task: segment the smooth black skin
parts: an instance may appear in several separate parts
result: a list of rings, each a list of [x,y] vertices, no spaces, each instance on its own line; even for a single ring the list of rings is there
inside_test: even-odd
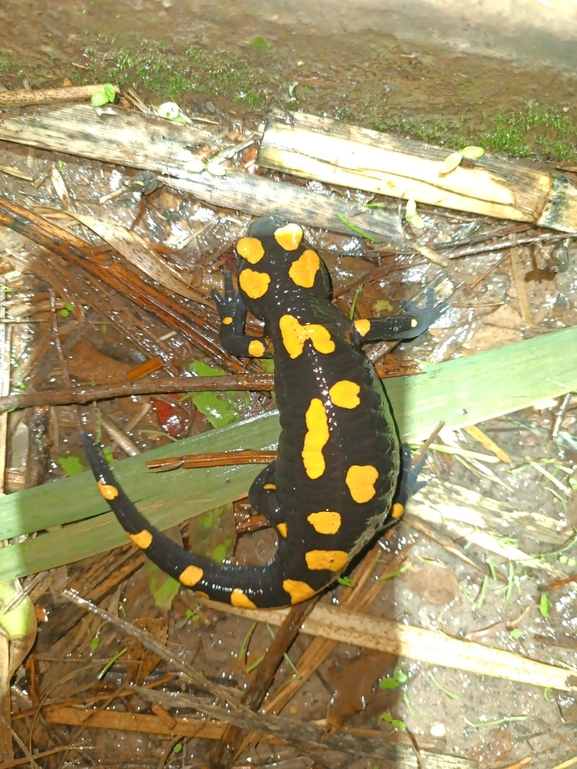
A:
[[[405,480],[399,484],[401,450],[394,421],[383,387],[360,345],[374,339],[411,339],[423,332],[445,311],[446,304],[435,308],[433,291],[428,292],[426,308],[420,309],[410,302],[403,302],[404,314],[393,318],[372,319],[369,333],[362,338],[352,323],[330,302],[330,277],[323,262],[311,289],[300,288],[288,276],[288,268],[308,247],[304,240],[296,250],[286,252],[275,240],[274,231],[285,223],[269,217],[253,222],[247,235],[261,239],[266,254],[255,267],[239,257],[239,271],[246,267],[270,274],[270,287],[263,297],[253,300],[241,290],[235,292],[230,274],[225,274],[225,295],[212,292],[220,318],[231,317],[233,323],[221,324],[220,336],[223,347],[235,355],[247,355],[250,338],[243,335],[247,309],[265,321],[264,335],[259,338],[265,348],[264,358],[273,355],[275,362],[275,389],[281,424],[278,459],[262,471],[251,486],[249,498],[254,510],[265,515],[273,526],[286,525],[289,536],[278,536],[278,550],[268,565],[258,567],[218,564],[183,549],[155,528],[140,514],[119,486],[101,452],[85,434],[81,437],[96,479],[119,490],[117,497],[109,502],[122,527],[133,535],[147,529],[152,535],[152,543],[144,552],[164,571],[176,579],[188,565],[203,569],[203,578],[193,587],[212,599],[230,603],[233,590],[240,590],[258,608],[290,605],[291,597],[283,587],[284,580],[297,581],[316,593],[331,584],[340,573],[324,569],[309,570],[305,555],[316,550],[346,551],[349,561],[384,527],[394,497],[404,505],[411,484],[408,473],[402,472]],[[313,397],[323,401],[329,420],[330,438],[323,451],[327,466],[321,478],[310,479],[305,471],[301,454],[306,431],[305,414]],[[301,324],[320,324],[330,331],[336,349],[330,354],[319,353],[308,340],[295,360],[287,354],[279,328],[279,319],[286,313],[298,318]],[[345,472],[352,465],[373,465],[378,471],[375,496],[369,502],[355,503],[344,483]],[[347,379],[359,383],[361,404],[352,410],[333,406],[327,392],[336,381]],[[318,534],[307,519],[310,512],[338,511],[343,521],[337,534]],[[403,466],[410,465],[410,454],[403,448]],[[275,489],[263,488],[272,483]]]

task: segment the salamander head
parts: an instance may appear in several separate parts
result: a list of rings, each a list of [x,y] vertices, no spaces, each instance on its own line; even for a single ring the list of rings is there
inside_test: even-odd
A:
[[[260,317],[265,317],[286,298],[300,298],[307,302],[312,298],[329,299],[331,291],[330,278],[323,260],[305,241],[302,227],[295,223],[286,223],[278,217],[268,216],[257,220],[250,225],[247,236],[240,239],[236,245],[236,251],[239,257],[238,270],[240,291],[247,308]]]

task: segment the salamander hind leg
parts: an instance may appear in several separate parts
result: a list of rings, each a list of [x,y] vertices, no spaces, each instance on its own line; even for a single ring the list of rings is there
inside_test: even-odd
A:
[[[397,522],[404,514],[408,500],[414,494],[426,485],[426,481],[419,481],[418,477],[424,466],[426,455],[424,455],[413,467],[411,461],[411,452],[410,447],[407,443],[403,443],[401,447],[401,469],[397,489],[391,509],[390,516],[386,523],[387,527]]]

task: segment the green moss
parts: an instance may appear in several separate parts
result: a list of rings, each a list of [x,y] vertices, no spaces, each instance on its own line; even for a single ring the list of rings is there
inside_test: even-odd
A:
[[[577,158],[576,148],[577,144],[577,124],[569,114],[561,110],[548,108],[533,104],[527,104],[524,108],[499,114],[490,127],[480,137],[481,142],[491,150],[521,157],[535,156],[547,160],[572,160]]]

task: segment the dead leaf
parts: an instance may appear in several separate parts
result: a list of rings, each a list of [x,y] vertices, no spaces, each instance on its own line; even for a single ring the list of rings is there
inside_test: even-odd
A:
[[[429,603],[436,605],[443,605],[450,604],[460,594],[458,581],[453,573],[449,569],[429,563],[417,561],[411,563],[411,569],[402,573],[401,578],[406,587]]]
[[[365,649],[360,652],[354,659],[338,660],[331,665],[326,674],[327,683],[333,688],[334,692],[327,709],[327,727],[330,734],[334,733],[354,715],[362,711],[372,699],[379,680],[388,675],[392,676],[399,657],[393,654]],[[399,694],[398,690],[389,690],[387,694],[391,704],[396,700]]]

